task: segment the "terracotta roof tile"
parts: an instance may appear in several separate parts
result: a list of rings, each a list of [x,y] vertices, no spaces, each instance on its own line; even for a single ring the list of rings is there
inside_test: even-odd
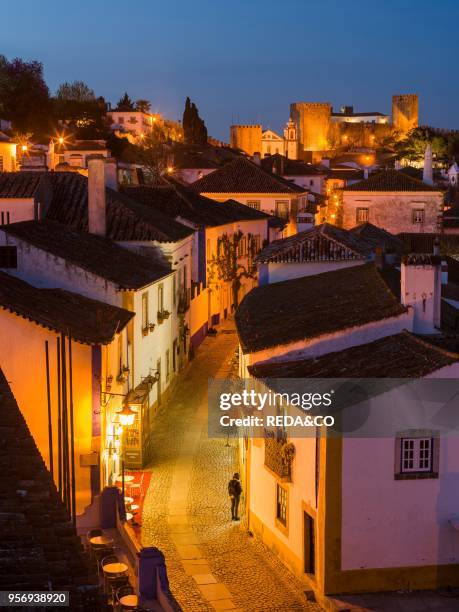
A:
[[[205,197],[191,189],[172,181],[168,186],[152,187],[146,186],[128,187],[124,190],[131,198],[139,201],[147,207],[157,210],[173,219],[180,218],[202,227],[210,227],[222,225],[238,221],[271,219],[269,215],[232,200],[221,203]]]
[[[2,172],[0,175],[0,198],[33,198],[37,192],[44,177],[44,172]]]
[[[253,352],[302,340],[306,340],[341,330],[400,315],[407,309],[398,302],[380,276],[372,262],[338,270],[257,287],[245,296],[236,313],[236,323],[243,352]]]
[[[122,330],[135,314],[132,312],[67,291],[60,289],[53,289],[37,288],[20,279],[0,271],[0,308],[8,311],[44,327],[60,333],[70,334],[76,341],[86,344],[107,344],[112,341],[116,333]]]
[[[133,200],[123,193],[107,189],[107,237],[116,241],[147,241],[172,242],[181,240],[191,235],[193,231],[158,211]],[[47,214],[47,218],[83,231],[88,231],[88,183],[87,178],[77,173],[65,172],[47,173],[51,181],[53,193],[52,201]]]
[[[289,237],[272,242],[261,251],[257,257],[257,261],[265,263],[294,262],[338,261],[349,260],[363,260],[371,253],[372,247],[366,240],[355,235],[350,231],[325,223]]]
[[[318,358],[288,361],[286,360],[274,363],[257,364],[249,368],[251,374],[258,378],[397,378],[421,378],[435,371],[458,361],[459,355],[451,353],[426,342],[407,332],[403,332],[370,343],[356,346],[340,351],[327,354]]]
[[[289,193],[296,194],[305,192],[305,190],[279,176],[267,172],[257,165],[244,157],[240,157],[227,164],[220,169],[213,172],[200,179],[191,185],[193,189],[201,193]]]
[[[401,239],[385,230],[368,222],[366,222],[356,226],[350,230],[354,235],[359,237],[370,243],[374,247],[382,247],[385,252],[401,254],[405,251],[405,245]]]
[[[378,191],[401,192],[438,192],[439,190],[418,180],[413,178],[402,172],[394,170],[384,170],[373,174],[367,179],[344,188],[344,191]]]
[[[145,257],[120,246],[107,239],[81,231],[76,230],[51,220],[42,221],[26,221],[3,226],[2,230],[8,234],[16,237],[40,249],[44,250],[104,279],[112,282],[122,289],[139,289],[154,282],[170,273],[170,269],[164,265],[150,260]]]

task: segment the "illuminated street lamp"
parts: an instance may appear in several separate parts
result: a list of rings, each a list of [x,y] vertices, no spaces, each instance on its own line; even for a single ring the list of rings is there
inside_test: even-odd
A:
[[[136,412],[133,411],[129,405],[125,405],[122,410],[116,413],[122,426],[129,426],[133,424],[135,418]]]

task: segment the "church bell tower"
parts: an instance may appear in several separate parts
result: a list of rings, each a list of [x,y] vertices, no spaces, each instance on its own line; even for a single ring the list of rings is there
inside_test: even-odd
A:
[[[286,157],[290,159],[298,159],[298,134],[297,127],[293,120],[290,118],[286,125],[284,129],[284,133],[285,153]]]

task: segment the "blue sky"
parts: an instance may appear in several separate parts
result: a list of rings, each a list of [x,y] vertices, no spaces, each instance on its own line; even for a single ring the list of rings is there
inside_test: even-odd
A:
[[[197,104],[212,135],[227,140],[231,122],[262,122],[265,126],[279,129],[288,118],[290,101],[330,101],[335,107],[352,103],[357,110],[389,112],[392,93],[420,93],[421,122],[443,127],[459,128],[459,81],[457,77],[459,1],[453,0],[382,0],[375,2],[356,0],[168,0],[81,0],[76,3],[46,0],[42,2],[2,3],[0,25],[0,52],[10,58],[16,56],[43,61],[47,81],[52,91],[63,81],[84,80],[100,95],[115,103],[126,89],[131,97],[150,99],[155,109],[172,118],[181,117],[185,97],[189,95]]]

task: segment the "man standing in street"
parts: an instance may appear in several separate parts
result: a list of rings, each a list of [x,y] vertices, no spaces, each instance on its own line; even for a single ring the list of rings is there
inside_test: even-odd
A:
[[[242,486],[241,486],[239,473],[235,473],[231,479],[228,484],[228,492],[231,499],[231,506],[232,520],[236,521],[240,520],[238,516],[238,510],[240,499],[242,492]]]

